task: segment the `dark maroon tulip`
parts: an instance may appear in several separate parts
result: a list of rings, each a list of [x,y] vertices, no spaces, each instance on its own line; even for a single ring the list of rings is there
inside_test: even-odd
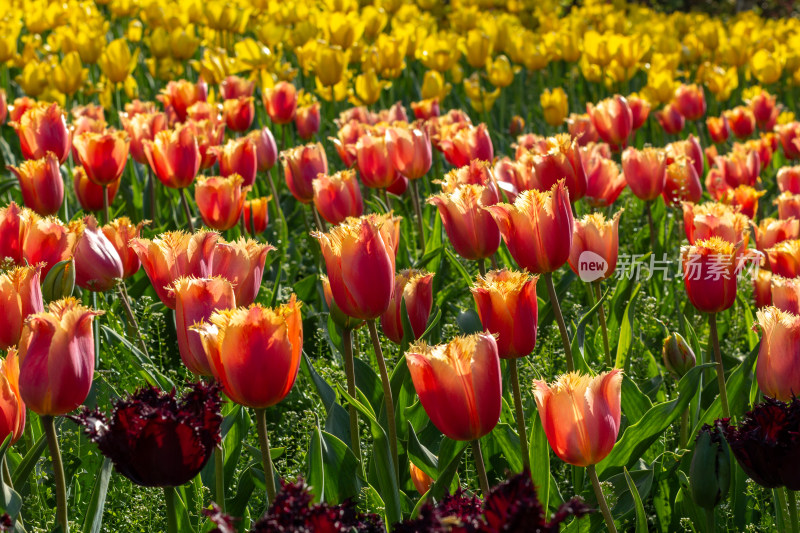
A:
[[[761,486],[768,488],[785,487],[790,490],[800,490],[800,399],[796,398],[787,403],[767,397],[765,401],[757,405],[747,413],[738,425],[731,425],[729,418],[718,420],[730,447],[739,464],[748,476]]]
[[[220,411],[221,403],[218,386],[198,382],[181,398],[176,398],[175,391],[166,393],[152,387],[141,389],[127,399],[120,400],[115,404],[110,417],[98,411],[87,410],[71,419],[83,425],[87,438],[98,445],[102,454],[111,459],[117,471],[138,485],[152,487],[173,487],[183,485],[195,477],[204,467],[220,440],[220,428],[223,418]]]

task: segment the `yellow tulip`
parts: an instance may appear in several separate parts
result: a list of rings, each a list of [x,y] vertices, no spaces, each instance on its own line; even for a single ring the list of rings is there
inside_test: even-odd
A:
[[[382,77],[390,79],[397,78],[402,72],[405,67],[405,50],[401,41],[396,38],[386,34],[381,34],[376,41],[377,55],[377,67]]]
[[[728,69],[723,69],[720,67],[714,67],[707,70],[703,77],[703,81],[706,86],[714,95],[718,101],[726,101],[730,96],[732,91],[738,87],[738,73],[736,68],[732,67]]]
[[[193,57],[200,43],[200,39],[195,36],[194,26],[188,25],[189,26],[175,28],[170,34],[169,39],[169,43],[173,58],[177,60],[186,60]]]
[[[52,78],[53,84],[57,90],[66,95],[71,95],[78,91],[86,79],[88,74],[88,70],[83,68],[78,51],[73,51],[63,57],[60,64],[56,65],[52,73]]]
[[[136,65],[138,54],[138,49],[132,54],[125,39],[116,39],[108,44],[108,45],[101,55],[98,62],[103,73],[112,83],[120,83],[124,81],[133,70]]]
[[[31,61],[25,65],[21,73],[14,79],[27,95],[33,97],[39,96],[46,88],[49,82],[50,72],[50,66],[43,62]]]
[[[383,30],[385,28],[388,21],[388,16],[384,10],[373,6],[366,6],[361,12],[361,17],[364,27],[363,35],[369,41],[374,41]]]
[[[674,78],[672,72],[668,71],[657,71],[651,70],[648,74],[648,82],[645,90],[648,100],[659,103],[667,103],[672,100],[675,90],[679,84]]]
[[[112,0],[109,4],[109,10],[114,16],[116,18],[130,17],[134,14],[138,6],[131,0]]]
[[[784,111],[778,115],[777,119],[776,124],[781,125],[790,123],[796,120],[795,114],[790,111]]]
[[[764,49],[760,49],[751,57],[750,64],[751,71],[761,84],[769,84],[774,83],[780,79],[782,72],[782,62],[779,53],[774,53]]]
[[[341,80],[336,84],[332,86],[323,84],[320,80],[319,77],[315,78],[316,92],[321,99],[325,101],[331,101],[332,95],[335,101],[342,101],[346,100],[349,94],[349,81],[348,77],[349,73],[345,71],[342,76]]]
[[[578,36],[574,32],[568,31],[558,33],[557,45],[563,60],[574,63],[578,61],[581,55]]]
[[[142,22],[137,19],[132,19],[129,23],[125,34],[126,38],[129,42],[136,43],[141,42],[143,36],[144,26]]]
[[[449,72],[451,78],[453,82],[457,84],[462,82],[464,76],[464,72],[462,67],[460,63],[455,63],[451,68]]]
[[[643,34],[634,36],[616,37],[614,49],[614,59],[619,63],[621,67],[627,70],[636,69],[645,55],[649,50],[651,43],[649,38]],[[629,79],[632,75],[625,79]]]
[[[436,98],[442,101],[449,93],[451,89],[451,85],[445,81],[444,76],[440,73],[434,70],[427,70],[424,75],[421,91],[422,99],[426,100]]]
[[[507,56],[501,54],[494,59],[489,61],[486,67],[488,79],[490,83],[496,87],[503,88],[509,85],[513,82],[514,78],[516,72]]]
[[[460,59],[460,52],[458,46],[458,35],[451,33],[440,33],[427,36],[417,51],[417,57],[423,64],[426,68],[434,70],[441,73],[448,71]]]
[[[593,30],[586,33],[583,40],[583,53],[589,62],[602,67],[607,66],[612,61],[611,42],[610,35],[603,35]]]
[[[479,113],[490,111],[493,107],[495,102],[499,96],[501,91],[498,87],[493,92],[488,92],[482,87],[477,71],[463,82],[464,88],[471,105],[474,110]]]
[[[463,50],[468,64],[476,69],[484,67],[489,59],[492,52],[493,44],[490,38],[486,33],[479,29],[473,29],[468,32],[465,40]]]
[[[560,87],[553,90],[546,89],[540,95],[540,103],[542,107],[545,121],[552,126],[558,126],[563,123],[568,114],[568,99],[564,90]]]
[[[170,55],[169,35],[167,31],[164,27],[157,27],[151,32],[150,36],[146,39],[149,49],[149,55],[154,58],[159,59],[165,58]]]
[[[237,63],[241,65],[242,70],[258,70],[271,68],[274,62],[274,58],[269,48],[249,37],[236,43],[234,47],[234,54]]]
[[[342,79],[345,68],[347,64],[347,58],[345,52],[338,46],[321,42],[317,44],[315,58],[315,65],[314,69],[318,82],[325,87],[336,86]]]
[[[17,52],[17,42],[21,29],[21,25],[8,23],[0,27],[0,63],[4,63],[14,58]]]
[[[354,105],[364,105],[368,106],[373,104],[379,100],[382,91],[392,84],[379,78],[374,70],[370,70],[357,76],[354,83],[355,97]]]
[[[356,13],[354,12],[346,14],[339,12],[330,13],[328,24],[328,39],[330,43],[339,46],[344,50],[350,49],[360,37],[363,32],[364,26],[360,22]]]
[[[206,47],[200,60],[191,62],[192,68],[197,71],[207,83],[217,85],[233,72],[236,63],[235,59],[228,56],[223,49],[212,50]]]

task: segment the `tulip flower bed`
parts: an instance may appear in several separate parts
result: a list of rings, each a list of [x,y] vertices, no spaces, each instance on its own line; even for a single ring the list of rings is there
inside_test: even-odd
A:
[[[6,169],[0,186],[0,531],[316,532],[753,531],[800,533],[796,493],[800,486],[800,183],[800,124],[793,113],[800,83],[800,20],[789,15],[662,13],[639,5],[588,1],[567,10],[558,2],[322,2],[98,0],[12,1],[0,23],[0,157]]]

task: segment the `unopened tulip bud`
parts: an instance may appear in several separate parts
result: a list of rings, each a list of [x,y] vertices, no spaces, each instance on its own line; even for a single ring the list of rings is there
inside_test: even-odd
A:
[[[536,343],[538,320],[538,302],[536,291],[537,276],[532,276],[527,273],[504,270],[494,270],[479,278],[472,291],[482,325],[484,330],[496,336],[499,356],[504,359],[524,357],[532,352]]]
[[[680,378],[696,365],[696,358],[694,353],[683,337],[677,333],[673,333],[664,340],[662,352],[663,363],[668,370]]]
[[[432,306],[432,286],[433,274],[423,271],[411,269],[399,272],[395,278],[395,285],[392,299],[387,310],[381,317],[381,326],[388,339],[397,344],[401,344],[406,334],[414,340],[418,339],[425,331]],[[411,332],[405,332],[403,324],[403,305],[412,330]]]
[[[44,302],[48,303],[72,296],[76,280],[74,258],[70,259],[58,262],[54,265],[47,274],[42,284],[42,294]]]
[[[85,225],[76,245],[74,254],[75,262],[76,282],[79,287],[92,291],[104,292],[112,288],[123,276],[123,267],[121,259],[115,248],[98,226],[96,219],[92,216],[87,216],[83,221]]]
[[[695,449],[690,466],[689,477],[692,498],[695,504],[702,508],[712,510],[722,501],[726,498],[730,485],[730,453],[728,445],[720,429],[716,426],[705,425],[700,431],[695,444]]]
[[[312,139],[319,131],[320,127],[320,104],[316,102],[310,105],[297,108],[295,119],[295,125],[300,138],[307,141]]]
[[[626,99],[618,94],[595,104],[587,103],[587,111],[598,134],[603,141],[611,145],[616,151],[625,147],[633,127],[633,115]]]
[[[195,201],[205,225],[213,229],[223,231],[231,228],[236,225],[241,216],[245,198],[250,187],[242,187],[243,181],[241,175],[233,173],[226,177],[217,176],[209,177],[199,177],[195,186]]]
[[[412,462],[409,462],[410,468],[410,476],[415,488],[421,496],[422,495],[426,494],[433,482],[433,479],[421,469]]]

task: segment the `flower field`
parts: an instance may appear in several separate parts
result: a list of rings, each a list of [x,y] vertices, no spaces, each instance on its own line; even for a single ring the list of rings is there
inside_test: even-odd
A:
[[[706,11],[683,12],[626,2],[337,0],[272,2],[261,0],[3,0],[0,21],[0,229],[0,532],[160,532],[483,533],[553,531],[739,531],[800,533],[796,492],[800,489],[800,191],[800,123],[794,115],[800,84],[800,20],[791,3],[705,2]]]

